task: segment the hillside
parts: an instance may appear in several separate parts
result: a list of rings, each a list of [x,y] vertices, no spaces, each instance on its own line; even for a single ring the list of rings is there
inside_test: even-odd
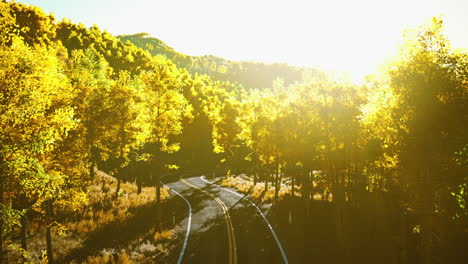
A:
[[[157,218],[154,200],[155,187],[143,187],[141,194],[137,194],[137,185],[123,182],[118,200],[115,197],[116,179],[98,170],[96,176],[87,189],[87,202],[74,210],[65,206],[59,206],[54,210],[61,225],[56,222],[53,228],[52,238],[60,248],[55,255],[59,263],[152,263],[152,256],[157,255],[161,258],[168,254],[173,235],[172,226],[166,225],[164,231],[157,231],[156,222]],[[39,263],[42,255],[41,250],[45,249],[45,234],[41,228],[39,221],[33,221],[27,228],[29,252],[27,256],[35,263]],[[9,250],[7,256],[7,262],[12,263],[19,258],[18,253],[13,250]],[[168,190],[164,188],[162,192],[164,201],[168,201],[169,195]],[[116,236],[115,230],[121,230]]]
[[[468,257],[468,138],[466,106],[468,102],[468,52],[452,49],[444,33],[443,20],[436,17],[419,27],[405,33],[401,51],[387,66],[361,84],[356,84],[334,73],[280,64],[229,61],[215,56],[187,56],[145,33],[117,37],[95,25],[89,28],[66,19],[59,21],[38,7],[13,1],[0,1],[0,263],[121,263],[383,263],[460,263]],[[120,19],[110,1],[105,6],[105,14]],[[328,51],[309,46],[302,54],[319,50],[326,56]],[[149,7],[123,1],[130,7]],[[342,44],[327,39],[324,44]],[[82,11],[88,16],[94,7]],[[258,43],[250,37],[244,43]],[[108,19],[99,12],[98,18]]]
[[[152,55],[163,55],[174,62],[178,66],[186,69],[193,73],[206,74],[217,80],[233,82],[237,82],[248,88],[267,88],[271,87],[273,81],[278,78],[283,79],[286,85],[302,81],[305,75],[312,75],[318,71],[318,69],[292,66],[285,63],[277,63],[269,64],[260,62],[242,61],[240,62],[227,60],[213,55],[195,56],[186,55],[178,52],[160,40],[151,36],[147,33],[139,33],[137,34],[116,36],[124,43],[129,42],[140,48],[146,50]]]

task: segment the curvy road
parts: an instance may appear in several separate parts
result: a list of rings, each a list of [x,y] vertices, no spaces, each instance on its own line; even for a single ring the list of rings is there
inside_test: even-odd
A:
[[[231,189],[224,188],[202,176],[169,176],[163,179],[165,186],[169,187],[173,195],[178,198],[177,212],[173,212],[175,221],[176,215],[180,216],[176,231],[178,235],[178,246],[173,250],[169,261],[175,263],[227,263],[231,264],[244,263],[288,263],[287,256],[275,231],[265,215],[266,208],[262,208],[249,200],[247,196],[238,193]]]

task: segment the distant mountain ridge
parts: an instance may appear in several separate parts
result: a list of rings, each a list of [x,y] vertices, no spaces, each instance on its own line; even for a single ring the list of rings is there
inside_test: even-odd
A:
[[[271,88],[273,81],[279,78],[284,80],[285,85],[303,81],[306,75],[308,79],[320,71],[316,69],[292,66],[285,63],[276,63],[268,64],[260,62],[252,62],[248,61],[238,62],[211,55],[197,56],[190,56],[179,52],[162,41],[145,33],[116,36],[102,30],[96,25],[89,28],[80,23],[74,23],[67,18],[57,22],[52,15],[45,14],[43,10],[38,7],[25,5],[21,3],[12,2],[5,7],[5,13],[10,13],[15,19],[15,24],[8,26],[30,46],[39,45],[49,45],[59,41],[68,50],[69,56],[75,50],[89,49],[107,61],[113,70],[114,78],[121,71],[127,71],[133,74],[138,74],[142,71],[150,70],[152,57],[156,55],[162,55],[173,62],[177,67],[186,69],[191,74],[207,75],[213,80],[238,84],[250,89]]]
[[[284,79],[285,86],[303,80],[305,75],[312,75],[320,70],[311,68],[292,66],[285,63],[274,63],[270,64],[258,62],[243,61],[239,62],[227,60],[223,58],[211,55],[196,56],[192,56],[180,53],[159,39],[151,36],[147,33],[139,33],[137,34],[116,36],[124,43],[128,41],[138,47],[147,51],[152,55],[163,55],[172,61],[178,66],[187,69],[190,73],[207,74],[217,80],[223,81],[236,82],[241,84],[248,88],[268,88],[272,86],[272,82],[277,78]]]

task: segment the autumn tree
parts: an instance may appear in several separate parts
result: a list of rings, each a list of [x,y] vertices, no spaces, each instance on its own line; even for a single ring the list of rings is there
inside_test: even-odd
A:
[[[51,153],[75,125],[73,118],[74,109],[68,104],[71,92],[70,87],[57,58],[57,50],[42,47],[28,48],[19,38],[14,38],[10,47],[1,49],[0,86],[1,90],[0,119],[2,130],[0,134],[0,163],[1,167],[0,182],[0,204],[2,213],[1,226],[1,238],[0,245],[4,245],[3,237],[10,237],[13,226],[25,225],[25,213],[32,209],[45,214],[47,219],[50,215],[50,211],[44,212],[43,205],[49,203],[53,199],[61,196],[66,176],[61,165],[54,163]],[[50,243],[48,243],[48,255],[52,257]],[[26,249],[26,242],[24,238],[21,245]],[[48,236],[50,239],[50,230],[48,226]]]
[[[461,124],[467,123],[468,117],[464,108],[467,102],[467,74],[466,53],[459,53],[450,49],[449,42],[443,34],[443,21],[434,17],[430,23],[412,31],[407,32],[404,45],[399,56],[388,69],[386,78],[376,93],[381,94],[381,105],[371,101],[363,110],[363,122],[374,130],[375,136],[380,139],[383,157],[391,167],[395,168],[399,186],[408,193],[408,202],[422,217],[422,223],[425,264],[431,261],[432,236],[433,227],[431,218],[437,207],[439,214],[450,215],[447,205],[452,198],[448,191],[466,180],[466,169],[456,163],[456,152],[463,149],[467,136],[466,131]]]
[[[129,156],[130,152],[135,151],[141,148],[146,139],[149,135],[149,125],[146,121],[144,115],[145,111],[144,106],[144,92],[141,83],[136,79],[132,79],[131,75],[127,72],[120,72],[119,78],[111,85],[109,97],[107,101],[111,113],[111,119],[104,135],[105,139],[103,145],[108,151],[111,158],[119,159],[118,167],[114,169],[118,179],[116,194],[119,193],[121,179],[120,172],[124,167],[129,166]],[[137,183],[139,187],[139,191],[141,191],[141,175],[137,175]]]
[[[108,76],[111,71],[106,62],[98,57],[90,50],[73,52],[69,60],[67,73],[74,90],[74,97],[73,106],[75,110],[75,117],[79,122],[79,127],[72,132],[72,136],[76,137],[77,143],[82,147],[82,152],[86,153],[86,159],[89,165],[89,174],[91,178],[94,176],[94,168],[99,161],[108,157],[109,151],[104,144],[108,128],[113,122],[114,114],[110,103],[111,81]]]
[[[265,175],[267,182],[265,188],[268,188],[268,183],[269,173],[275,172],[275,179],[274,183],[275,189],[275,199],[278,199],[279,190],[281,183],[280,167],[284,164],[284,149],[280,147],[284,145],[286,133],[284,133],[286,128],[284,122],[287,111],[288,97],[284,88],[281,83],[278,83],[275,90],[265,90],[262,92],[252,92],[249,99],[246,100],[244,106],[245,107],[243,116],[239,119],[242,129],[240,136],[246,143],[248,147],[256,153],[263,166],[273,168]]]
[[[220,162],[224,164],[228,174],[231,169],[233,169],[233,163],[235,159],[235,155],[241,146],[238,137],[240,130],[237,120],[240,115],[240,102],[243,95],[242,90],[238,87],[229,83],[216,82],[214,85],[215,92],[209,100],[209,103],[205,105],[209,109],[208,116],[212,126],[213,152],[220,155]]]
[[[191,107],[183,94],[183,89],[186,88],[184,81],[185,72],[180,72],[175,65],[167,61],[162,57],[155,57],[153,63],[153,67],[151,71],[143,71],[139,77],[143,85],[145,95],[144,99],[146,120],[150,127],[149,129],[150,133],[147,139],[148,147],[149,159],[152,164],[157,164],[159,161],[159,166],[163,165],[161,159],[164,152],[170,153],[178,151],[180,147],[176,137],[181,134],[183,129],[182,124],[183,118],[191,115]],[[161,168],[158,166],[156,171],[151,173],[155,173],[156,196],[156,200],[159,204],[161,200],[160,193],[160,180]]]

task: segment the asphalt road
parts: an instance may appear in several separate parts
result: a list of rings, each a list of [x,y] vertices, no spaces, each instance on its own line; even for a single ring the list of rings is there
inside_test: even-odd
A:
[[[191,176],[178,178],[174,176],[163,180],[173,190],[172,194],[179,197],[180,203],[177,207],[175,214],[184,216],[178,224],[179,250],[174,250],[172,259],[177,263],[227,263],[231,264],[242,263],[287,263],[286,254],[281,246],[280,238],[277,237],[266,216],[261,214],[267,209],[259,207],[238,193],[221,187],[199,176]]]

